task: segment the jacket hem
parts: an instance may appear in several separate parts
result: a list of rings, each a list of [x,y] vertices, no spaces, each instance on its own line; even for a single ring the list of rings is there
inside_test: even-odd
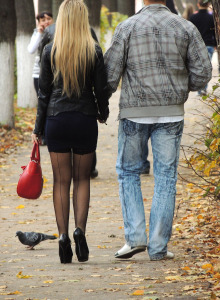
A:
[[[135,117],[160,117],[179,116],[184,115],[184,104],[179,104],[181,105],[158,106],[144,107],[135,107],[125,108],[121,108],[120,111],[119,119]]]

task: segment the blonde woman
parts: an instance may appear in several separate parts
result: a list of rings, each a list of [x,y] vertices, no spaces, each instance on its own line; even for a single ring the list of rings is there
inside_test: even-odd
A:
[[[190,20],[190,18],[193,14],[195,10],[194,5],[191,3],[187,3],[184,11],[182,15],[182,17],[186,19],[186,20]]]
[[[54,181],[53,190],[53,199],[57,224],[59,233],[59,254],[61,263],[72,263],[72,257],[71,242],[69,236],[70,186],[73,177],[73,204],[76,229],[73,234],[76,254],[79,261],[88,261],[89,251],[85,236],[90,196],[90,174],[94,153],[96,149],[98,133],[97,118],[100,123],[105,123],[109,113],[108,104],[109,93],[107,89],[107,82],[102,51],[92,37],[88,20],[88,10],[82,0],[65,0],[61,5],[57,17],[54,41],[45,47],[42,55],[40,76],[39,83],[38,108],[35,127],[32,137],[33,142],[39,142],[45,123],[46,125],[45,135],[52,165]]]

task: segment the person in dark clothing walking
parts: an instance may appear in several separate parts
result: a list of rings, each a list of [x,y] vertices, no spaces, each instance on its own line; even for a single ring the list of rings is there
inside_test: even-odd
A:
[[[173,0],[166,0],[166,5],[170,10],[172,13],[178,14],[178,13],[175,7],[174,2]]]
[[[40,60],[41,59],[44,47],[48,44],[53,41],[54,37],[55,29],[56,24],[54,22],[52,25],[48,26],[45,30],[44,34],[39,47],[40,56]],[[90,176],[93,179],[97,177],[98,175],[98,171],[96,167],[97,163],[97,159],[96,150],[94,153],[92,165]],[[94,30],[91,27],[91,34],[94,40],[98,43],[98,39]]]
[[[202,2],[205,0],[199,0],[197,4],[199,11],[191,16],[190,20],[198,29],[208,50],[210,60],[211,60],[216,46],[217,45],[215,35],[215,29],[213,15],[208,12],[208,10],[209,2],[205,3]],[[207,88],[207,84],[204,89],[199,91],[199,95],[204,94],[206,94]]]
[[[73,233],[75,244],[75,250],[78,261],[83,262],[89,259],[89,251],[85,235],[90,199],[90,175],[94,153],[96,149],[98,136],[98,127],[97,120],[101,123],[105,123],[109,115],[108,100],[111,94],[107,87],[107,77],[101,48],[92,36],[88,16],[88,9],[82,0],[64,0],[60,6],[56,23],[56,27],[53,41],[45,46],[42,55],[39,81],[38,106],[35,127],[32,136],[33,143],[38,143],[41,138],[44,127],[48,150],[50,155],[53,173],[53,198],[55,214],[59,233],[59,254],[61,263],[71,263],[73,255],[69,236],[70,194],[71,183],[73,182],[73,208],[76,228]]]

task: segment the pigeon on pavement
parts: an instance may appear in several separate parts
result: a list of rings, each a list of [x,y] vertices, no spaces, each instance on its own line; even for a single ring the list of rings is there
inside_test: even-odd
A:
[[[53,235],[47,235],[42,233],[32,232],[27,232],[17,231],[16,233],[16,237],[17,235],[19,240],[22,244],[29,246],[26,248],[29,248],[31,250],[42,241],[50,239],[50,240],[57,239],[57,237]]]

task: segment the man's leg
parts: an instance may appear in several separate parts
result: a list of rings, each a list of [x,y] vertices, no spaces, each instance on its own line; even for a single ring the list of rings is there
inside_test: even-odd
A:
[[[151,260],[159,260],[167,256],[167,244],[170,239],[172,231],[172,226],[174,213],[176,192],[177,170],[180,146],[184,121],[172,123],[154,124],[151,133],[151,140],[153,155],[153,162],[155,183],[154,192],[150,216],[149,240],[148,251]]]
[[[146,246],[147,242],[146,230],[145,215],[141,187],[140,176],[141,172],[146,168],[147,146],[149,135],[148,133],[149,125],[145,124],[140,124],[124,119],[119,122],[118,145],[118,155],[116,167],[118,175],[120,199],[121,203],[124,222],[124,227],[126,243],[131,247],[140,246]]]

